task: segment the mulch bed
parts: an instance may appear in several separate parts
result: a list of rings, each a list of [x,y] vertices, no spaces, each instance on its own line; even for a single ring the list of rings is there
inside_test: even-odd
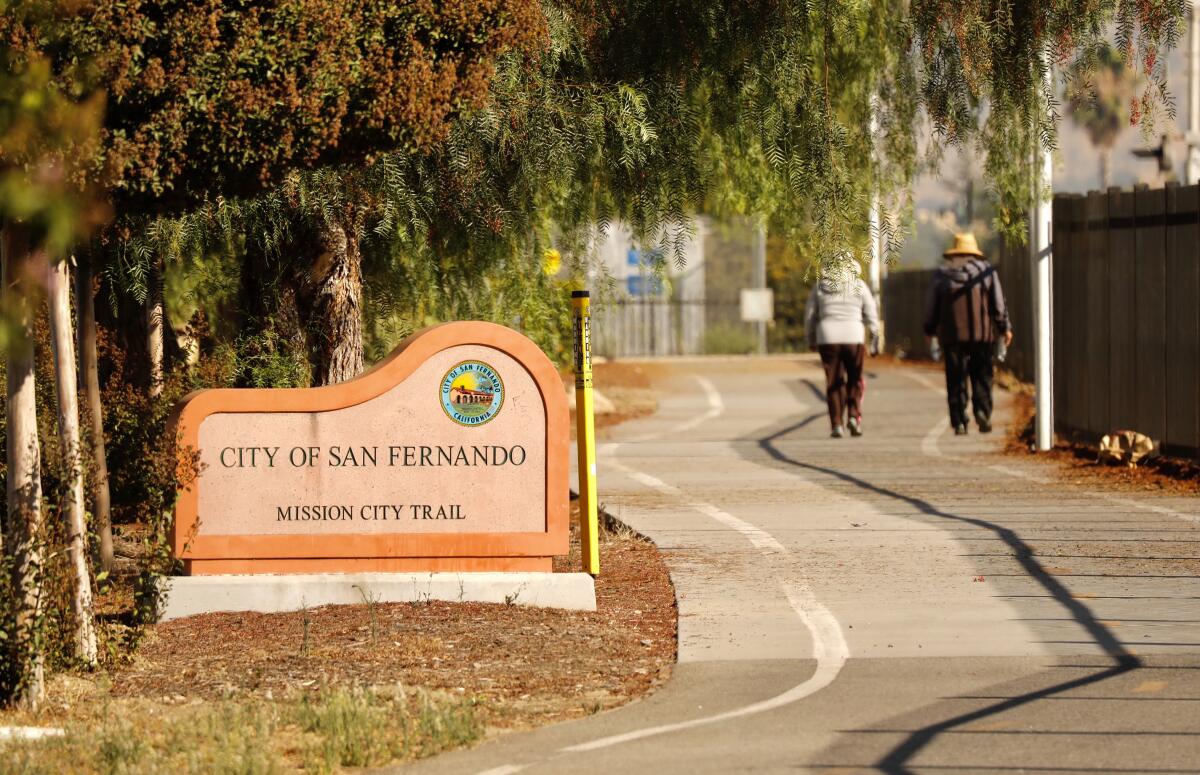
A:
[[[252,695],[270,699],[322,687],[342,685],[401,685],[475,698],[486,722],[492,728],[521,728],[580,716],[620,705],[653,689],[668,678],[676,655],[676,615],[674,594],[664,562],[653,546],[630,532],[604,532],[601,546],[602,572],[596,582],[598,610],[593,613],[531,608],[515,605],[438,602],[335,606],[282,614],[222,613],[197,616],[159,624],[132,664],[115,671],[110,692],[117,697],[142,696],[168,704]],[[559,561],[559,570],[578,568],[577,540],[571,558]]]
[[[661,367],[645,362],[604,361],[593,365],[593,386],[605,395],[615,405],[615,411],[595,416],[594,421],[598,437],[604,438],[607,430],[624,422],[653,414],[657,408],[657,395],[652,386],[652,379]],[[563,385],[569,390],[573,390],[574,374],[565,369],[562,373]],[[571,436],[575,436],[575,412],[571,411]]]
[[[1134,467],[1100,463],[1095,446],[1058,439],[1053,449],[1036,453],[1039,458],[1057,463],[1056,470],[1061,480],[1078,485],[1106,486],[1133,492],[1152,492],[1164,495],[1194,496],[1200,494],[1200,463],[1161,455],[1146,460]],[[1035,409],[1031,386],[1007,379],[1003,387],[1013,393],[1014,413],[1006,444],[1006,452],[1013,455],[1030,456],[1033,439],[1032,425]]]

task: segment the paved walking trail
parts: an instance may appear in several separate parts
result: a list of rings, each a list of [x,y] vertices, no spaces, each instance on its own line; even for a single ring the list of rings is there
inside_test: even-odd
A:
[[[854,772],[1200,772],[1200,505],[1196,500],[1088,491],[1053,482],[1044,463],[1000,455],[1000,436],[949,435],[938,372],[868,363],[866,437],[830,440],[823,402],[821,369],[810,357],[675,361],[663,369],[659,413],[618,427],[601,450],[601,500],[611,512],[654,539],[667,555],[679,599],[679,663],[669,684],[647,699],[590,718],[509,736],[404,769],[420,773],[577,773]],[[1006,398],[999,394],[1000,420],[1007,416]]]

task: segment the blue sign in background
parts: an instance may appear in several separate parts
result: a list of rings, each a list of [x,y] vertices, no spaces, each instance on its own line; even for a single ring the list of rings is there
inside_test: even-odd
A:
[[[664,285],[661,276],[639,274],[626,277],[627,293],[631,296],[657,296],[663,294]],[[627,265],[632,266],[655,267],[663,261],[663,255],[661,250],[653,249],[645,253],[635,248],[630,248],[627,253]]]
[[[627,291],[630,296],[663,295],[663,283],[662,278],[655,276],[647,276],[635,275],[626,278]]]

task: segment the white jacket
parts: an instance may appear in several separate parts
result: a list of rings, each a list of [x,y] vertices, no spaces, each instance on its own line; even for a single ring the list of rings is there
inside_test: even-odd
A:
[[[848,276],[824,278],[813,288],[809,295],[806,308],[805,328],[809,345],[844,344],[866,344],[866,331],[876,336],[879,326],[877,304],[867,284],[855,274]]]

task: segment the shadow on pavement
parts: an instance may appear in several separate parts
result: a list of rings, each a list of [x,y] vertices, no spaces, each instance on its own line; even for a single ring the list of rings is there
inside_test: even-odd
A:
[[[757,439],[758,448],[773,460],[786,465],[835,478],[869,493],[904,503],[926,515],[984,529],[994,534],[1015,553],[1015,558],[1027,575],[1048,593],[1115,663],[1094,673],[1022,693],[969,712],[959,714],[906,733],[907,737],[876,762],[875,768],[888,773],[912,773],[911,764],[914,757],[940,735],[969,723],[981,720],[1030,703],[1125,674],[1142,666],[1142,661],[1125,647],[1105,625],[1055,577],[1046,570],[1034,555],[1032,548],[1013,530],[982,519],[947,512],[923,499],[877,485],[847,472],[798,459],[780,450],[776,443],[824,416],[823,410],[797,420],[779,430]],[[927,765],[921,765],[920,769],[932,769]]]

